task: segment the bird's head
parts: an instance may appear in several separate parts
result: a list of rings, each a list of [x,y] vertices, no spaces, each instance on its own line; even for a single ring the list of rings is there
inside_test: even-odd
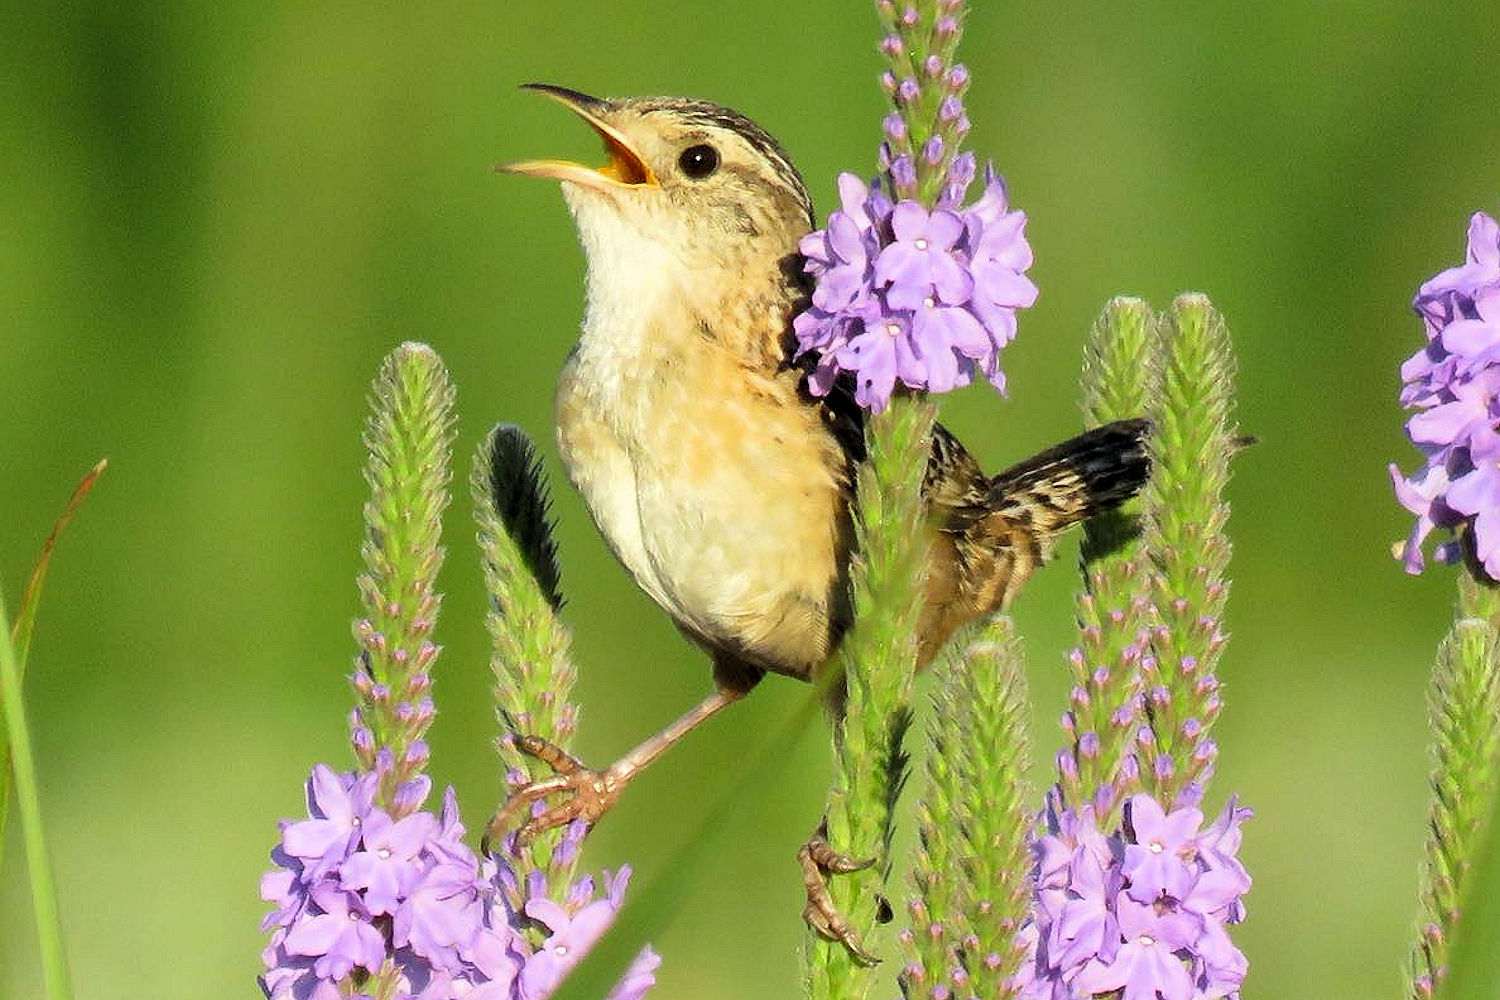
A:
[[[608,161],[598,168],[561,160],[536,160],[503,165],[501,171],[560,180],[591,265],[599,264],[601,254],[675,259],[687,269],[743,267],[759,258],[776,259],[795,251],[799,239],[812,227],[812,209],[805,185],[783,150],[770,135],[743,115],[711,103],[675,98],[598,99],[556,85],[532,84],[526,87],[558,101],[582,118],[603,140]]]

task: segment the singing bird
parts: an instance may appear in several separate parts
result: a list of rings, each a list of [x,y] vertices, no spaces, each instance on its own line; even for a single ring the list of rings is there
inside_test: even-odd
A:
[[[559,180],[588,261],[582,335],[562,370],[556,397],[557,440],[566,471],[611,549],[638,584],[712,660],[716,690],[702,703],[605,770],[592,770],[536,737],[520,740],[521,749],[547,761],[557,773],[514,794],[490,828],[498,833],[534,802],[561,792],[567,798],[522,826],[522,837],[579,818],[596,822],[638,772],[697,725],[749,692],[766,672],[813,680],[849,625],[848,572],[852,542],[851,503],[863,446],[863,414],[846,389],[815,398],[794,355],[791,321],[811,293],[797,245],[815,224],[809,193],[787,154],[764,129],[732,110],[702,101],[673,98],[598,99],[559,86],[532,85],[581,117],[603,140],[608,161],[598,168],[553,159],[509,164],[500,170]],[[956,628],[1005,606],[1065,528],[1131,498],[1147,479],[1146,420],[1101,426],[990,477],[948,431],[936,427],[924,489],[932,540],[926,600],[919,627],[919,665],[929,662]],[[800,854],[809,890],[808,921],[858,952],[858,940],[828,902],[821,876],[858,866],[816,838]],[[506,480],[499,460],[498,490],[524,488]]]

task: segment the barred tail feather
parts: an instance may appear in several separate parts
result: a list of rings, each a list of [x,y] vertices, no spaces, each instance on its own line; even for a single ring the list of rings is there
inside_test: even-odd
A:
[[[996,475],[988,484],[989,509],[1004,515],[1018,515],[1042,539],[1050,538],[1074,524],[1124,503],[1142,489],[1150,473],[1147,439],[1152,427],[1148,418],[1115,421],[1086,432],[1030,458]]]

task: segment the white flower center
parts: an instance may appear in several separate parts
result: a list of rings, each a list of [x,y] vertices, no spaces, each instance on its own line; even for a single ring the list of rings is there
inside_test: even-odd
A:
[[[386,848],[382,848],[377,851],[377,856],[382,860],[388,860],[391,856],[391,851]]]
[[[1145,947],[1153,947],[1156,943],[1155,939],[1148,935],[1142,935],[1138,940],[1141,945]]]
[[[920,238],[914,241],[914,246],[921,251],[925,251],[928,249],[929,245],[928,241],[924,238]]]
[[[356,816],[351,821],[351,825],[357,828],[361,826],[362,822],[361,818]]]
[[[892,338],[900,336],[901,332],[901,328],[899,324],[895,323],[888,323],[886,326],[886,331]]]
[[[347,914],[349,920],[354,921],[359,921],[359,915],[355,912],[352,911]]]
[[[554,950],[557,955],[561,957],[567,956],[568,952],[567,946],[563,945],[557,945]]]
[[[935,308],[936,303],[934,298],[929,296],[924,299],[923,302],[924,306],[929,309]]]
[[[1152,842],[1147,846],[1151,853],[1156,854],[1161,854],[1164,850],[1164,846],[1160,843],[1156,842]]]

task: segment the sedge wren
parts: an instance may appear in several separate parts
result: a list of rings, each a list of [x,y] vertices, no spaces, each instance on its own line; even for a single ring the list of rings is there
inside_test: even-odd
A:
[[[598,168],[554,160],[513,163],[502,170],[559,180],[587,258],[587,301],[581,337],[563,369],[556,399],[557,439],[567,471],[607,543],[637,583],[712,660],[716,691],[688,713],[605,770],[591,770],[537,739],[521,739],[520,748],[551,763],[558,774],[517,791],[490,827],[496,833],[542,798],[566,792],[566,799],[523,824],[521,838],[578,818],[596,821],[634,775],[697,725],[746,694],[767,671],[809,681],[828,658],[849,623],[848,581],[853,483],[863,452],[863,414],[848,391],[813,397],[793,356],[792,320],[809,298],[798,241],[814,227],[811,201],[799,173],[776,141],[748,118],[710,103],[673,98],[601,100],[562,87],[530,85],[578,114],[602,137],[609,162]],[[990,478],[952,435],[936,427],[925,490],[933,533],[927,599],[920,623],[918,665],[928,663],[956,628],[1005,606],[1063,529],[1134,496],[1148,475],[1145,420],[1098,427]],[[853,866],[816,840],[802,854],[813,926],[858,950],[858,943],[822,892],[821,874]]]

